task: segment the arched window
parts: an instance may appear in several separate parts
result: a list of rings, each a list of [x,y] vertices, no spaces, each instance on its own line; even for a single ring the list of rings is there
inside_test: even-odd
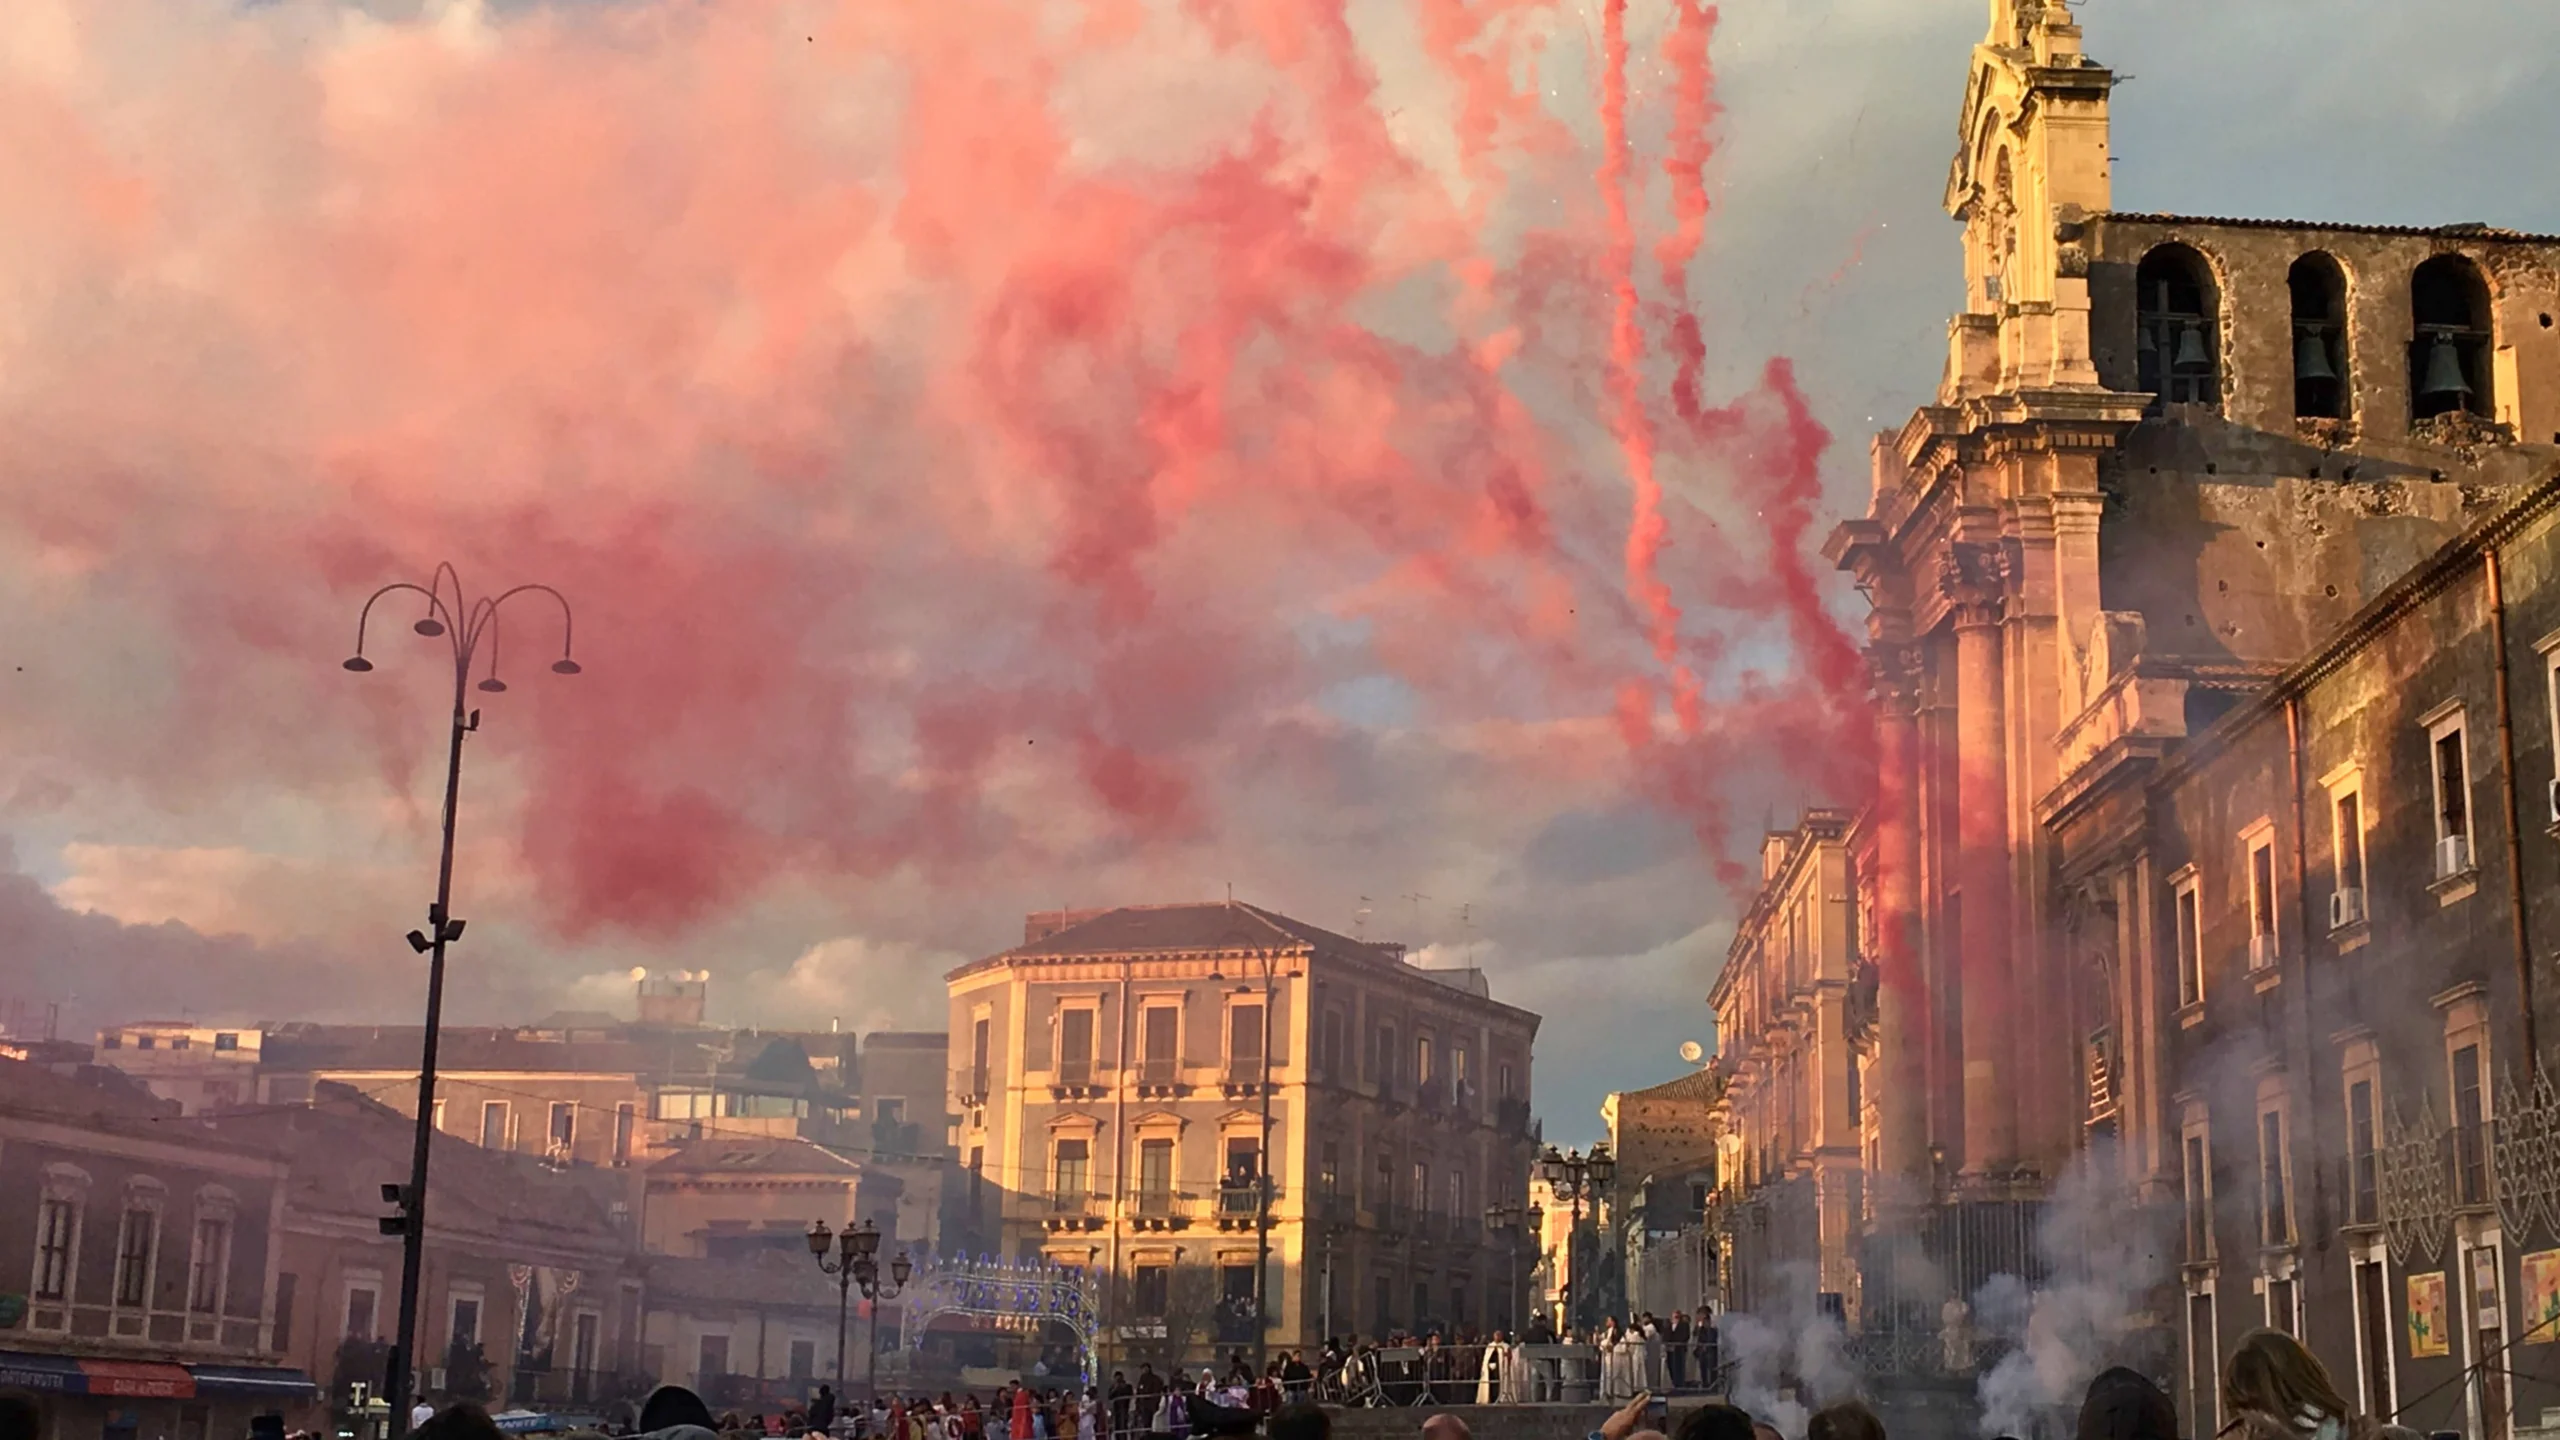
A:
[[[2143,258],[2137,270],[2138,374],[2140,387],[2158,397],[2154,413],[2161,403],[2219,406],[2219,346],[2215,317],[2218,307],[2209,269],[2201,255],[2184,245],[2157,246]]]
[[[2461,255],[2442,255],[2422,263],[2411,276],[2413,333],[2408,357],[2413,420],[2462,411],[2485,417],[2493,413],[2487,357],[2491,338],[2490,300],[2486,282],[2475,264]]]
[[[2348,360],[2345,331],[2345,276],[2336,259],[2316,251],[2296,259],[2288,275],[2294,343],[2295,415],[2310,418],[2344,418],[2347,412]]]

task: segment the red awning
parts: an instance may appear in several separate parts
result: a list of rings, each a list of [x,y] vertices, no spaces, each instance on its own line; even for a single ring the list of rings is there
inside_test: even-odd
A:
[[[157,1362],[114,1360],[81,1357],[77,1362],[86,1380],[86,1393],[96,1396],[117,1396],[143,1398],[192,1398],[195,1393],[194,1376],[182,1366]]]

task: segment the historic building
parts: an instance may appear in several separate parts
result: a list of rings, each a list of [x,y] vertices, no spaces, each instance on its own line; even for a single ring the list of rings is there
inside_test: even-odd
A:
[[[1843,1295],[1856,1293],[1857,1242],[1864,1210],[1860,1112],[1862,1076],[1856,1046],[1867,1020],[1859,973],[1846,812],[1818,810],[1806,813],[1797,829],[1765,837],[1762,858],[1763,887],[1739,923],[1710,995],[1721,1046],[1711,1075],[1722,1081],[1712,1159],[1727,1202],[1748,1205],[1748,1223],[1734,1226],[1722,1278],[1726,1303],[1748,1310],[1774,1302],[1789,1287]],[[1797,1261],[1810,1265],[1811,1274],[1783,1273]]]
[[[1489,1207],[1523,1205],[1531,1151],[1530,1062],[1537,1017],[1492,999],[1479,970],[1419,968],[1397,946],[1357,941],[1249,904],[1228,902],[1033,914],[1022,944],[949,975],[954,1140],[995,1209],[1003,1252],[1104,1273],[1105,1354],[1176,1353],[1197,1345],[1250,1349],[1257,1268],[1266,1276],[1267,1341],[1274,1347],[1315,1346],[1328,1333],[1483,1327],[1514,1314],[1524,1255],[1484,1225]]]
[[[2544,714],[2539,621],[2499,618],[2541,591],[2543,486],[2560,464],[2560,240],[2469,224],[2431,229],[2118,212],[2111,199],[2108,116],[2113,81],[2061,4],[2000,0],[1968,66],[1946,206],[1962,226],[1966,290],[1936,398],[1874,441],[1872,499],[1826,546],[1868,599],[1879,769],[1873,801],[1842,836],[1856,909],[1848,1010],[1873,971],[1873,1014],[1852,1027],[1860,1095],[1796,1101],[1855,1127],[1817,1142],[1863,1181],[1864,1254],[1845,1301],[1869,1323],[1938,1320],[1925,1296],[1879,1293],[1878,1237],[1916,1242],[1958,1294],[1995,1270],[2033,1271],[2037,1206],[2083,1156],[2104,1156],[2124,1213],[2187,1217],[2154,1318],[2176,1340],[2193,1434],[2215,1429],[2205,1375],[2245,1324],[2293,1324],[2374,1402],[2447,1385],[2411,1423],[2433,1427],[2463,1373],[2476,1435],[2559,1396],[2517,1394],[2550,1353],[2520,1345],[2560,1282],[2507,1209],[2490,1150],[2503,1073],[2530,1074],[2531,875],[2549,876],[2550,768],[2529,716]],[[1750,998],[1718,1012],[1743,1136],[1768,1092],[1744,1074],[1790,1038],[1787,1017]],[[1731,1199],[1779,1182],[1750,1142]],[[1721,996],[1767,968],[1765,937],[1724,983]]]
[[[2078,768],[2046,807],[2058,854],[2056,937],[2086,990],[2118,1005],[2081,1021],[2090,1074],[2084,1123],[2125,1136],[2133,1174],[2174,1198],[2186,1367],[2180,1388],[2197,1433],[2219,1426],[2213,1360],[2245,1329],[2269,1324],[2303,1337],[2374,1414],[2411,1411],[2432,1427],[2501,1436],[2560,1399],[2560,1174],[2546,1138],[2560,1133],[2560,1099],[2536,1080],[2552,996],[2534,986],[2560,906],[2548,878],[2560,869],[2560,478],[2550,478],[2398,580],[2343,629],[2219,720],[2172,746],[2120,744]]]
[[[286,1166],[271,1154],[219,1135],[111,1071],[62,1076],[22,1061],[0,1060],[0,1392],[27,1397],[37,1405],[40,1440],[130,1439],[141,1434],[196,1440],[246,1433],[251,1416],[272,1411],[306,1412],[315,1393],[309,1375],[286,1367],[285,1321],[292,1291],[279,1278],[279,1231],[287,1184]]]

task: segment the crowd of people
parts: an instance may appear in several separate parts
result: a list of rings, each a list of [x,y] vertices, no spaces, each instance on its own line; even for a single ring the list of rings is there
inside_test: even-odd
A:
[[[1145,1364],[1134,1379],[1116,1371],[1109,1386],[1061,1390],[1007,1384],[983,1405],[976,1396],[875,1398],[868,1406],[840,1410],[830,1388],[822,1386],[810,1407],[784,1418],[784,1434],[842,1440],[1101,1440],[1160,1435],[1182,1440],[1259,1436],[1272,1440],[1330,1440],[1331,1418],[1312,1392],[1315,1368],[1292,1354],[1258,1374],[1239,1354],[1225,1371],[1161,1376]],[[2221,1373],[2221,1401],[2228,1420],[2213,1440],[2236,1434],[2240,1440],[2418,1440],[2418,1432],[2356,1413],[2319,1359],[2280,1330],[2257,1330],[2241,1340]],[[1769,1421],[1728,1403],[1703,1403],[1685,1411],[1666,1434],[1667,1415],[1650,1390],[1638,1389],[1586,1440],[1888,1440],[1885,1424],[1866,1405],[1850,1400],[1815,1412],[1801,1437],[1784,1437]],[[2130,1369],[2113,1367],[2090,1383],[2077,1415],[2076,1440],[2209,1440],[2183,1436],[2171,1398],[2152,1380]],[[697,1395],[680,1387],[661,1387],[623,1433],[655,1440],[747,1440],[770,1432],[733,1414],[715,1417]],[[498,1440],[499,1429],[480,1408],[463,1403],[436,1413],[415,1431],[418,1440]],[[1422,1422],[1420,1440],[1471,1440],[1461,1417],[1437,1412]],[[565,1436],[563,1440],[602,1440],[607,1431]]]

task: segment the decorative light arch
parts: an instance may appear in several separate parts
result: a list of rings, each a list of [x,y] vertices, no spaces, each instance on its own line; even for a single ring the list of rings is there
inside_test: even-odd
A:
[[[983,1256],[930,1261],[916,1272],[906,1289],[899,1325],[901,1350],[913,1354],[937,1319],[949,1315],[1029,1318],[1064,1325],[1075,1338],[1081,1370],[1080,1389],[1095,1383],[1098,1286],[1090,1270],[1035,1262],[1014,1263]]]

